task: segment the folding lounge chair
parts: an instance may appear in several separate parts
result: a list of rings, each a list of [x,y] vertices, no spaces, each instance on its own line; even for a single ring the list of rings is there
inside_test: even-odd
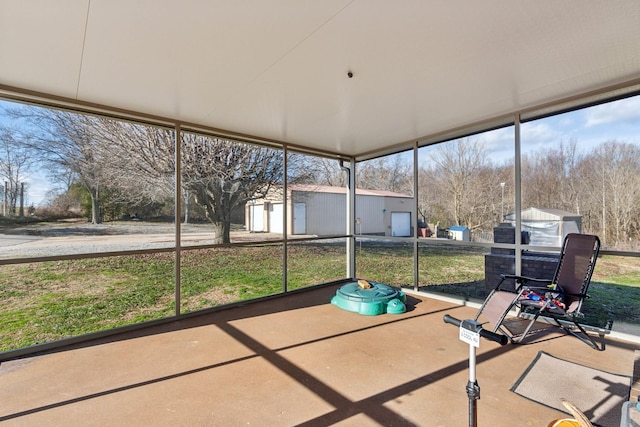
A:
[[[540,330],[541,325],[544,329],[549,329],[549,324],[554,325],[575,336],[593,348],[599,350],[604,350],[604,342],[600,347],[578,322],[584,316],[581,312],[583,300],[589,297],[587,292],[600,248],[600,242],[598,236],[572,233],[565,237],[555,273],[551,280],[540,279],[513,275],[501,275],[501,281],[489,295],[476,315],[475,321],[487,321],[493,326],[492,331],[502,333],[507,336],[512,343],[520,343],[528,334]],[[536,321],[541,316],[549,321],[544,325]],[[507,288],[505,281],[515,282],[511,289]],[[513,309],[516,316],[508,316]]]

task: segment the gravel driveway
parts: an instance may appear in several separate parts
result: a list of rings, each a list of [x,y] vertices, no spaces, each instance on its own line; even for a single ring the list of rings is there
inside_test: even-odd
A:
[[[0,233],[0,258],[12,258],[54,256],[101,252],[112,252],[166,248],[175,246],[175,229],[173,224],[163,223],[159,224],[140,222],[119,222],[95,225],[84,222],[72,222],[68,223],[43,223],[13,228]],[[209,225],[183,225],[181,233],[183,246],[212,244],[213,228]],[[236,231],[232,233],[232,241],[252,239],[257,235],[243,231]]]

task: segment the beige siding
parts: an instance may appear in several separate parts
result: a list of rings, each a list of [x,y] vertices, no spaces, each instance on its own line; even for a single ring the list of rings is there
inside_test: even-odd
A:
[[[290,190],[291,197],[287,204],[287,233],[292,235],[293,227],[293,206],[297,203],[305,204],[304,234],[321,236],[346,234],[346,207],[347,195],[345,190],[333,192],[310,186],[310,190]],[[412,212],[413,199],[409,197],[393,197],[386,194],[357,194],[355,210],[357,219],[354,230],[355,234],[391,236],[391,214],[395,212]],[[267,199],[257,200],[255,206],[266,205],[264,212],[265,216],[263,220],[264,231],[279,231],[281,227],[270,227],[274,219],[269,208],[269,203],[280,204],[282,192],[273,191]],[[251,229],[251,212],[247,206],[247,229]],[[373,190],[360,190],[371,193]]]
[[[346,194],[324,193],[298,192],[293,192],[293,198],[294,203],[305,203],[306,207],[306,234],[317,235],[323,235],[346,234]]]
[[[390,222],[385,224],[385,216],[388,216],[383,197],[358,195],[360,196],[356,196],[356,218],[360,218],[361,223],[355,227],[355,234],[374,234],[387,235]]]

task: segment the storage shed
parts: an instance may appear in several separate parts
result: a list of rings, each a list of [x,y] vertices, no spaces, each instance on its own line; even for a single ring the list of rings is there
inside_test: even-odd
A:
[[[287,187],[288,195],[287,234],[328,235],[343,235],[346,231],[345,213],[346,211],[347,189],[343,187],[312,185],[290,185]],[[376,235],[406,237],[413,234],[411,212],[413,204],[413,197],[406,195],[388,191],[356,189],[356,214],[355,235]],[[246,228],[251,231],[260,232],[283,233],[283,213],[282,188],[275,188],[263,199],[256,200],[246,206]]]
[[[471,236],[469,228],[465,226],[456,225],[449,228],[449,239],[461,241],[471,241]]]
[[[521,217],[522,227],[522,231],[528,233],[529,237],[529,244],[536,246],[552,246],[557,247],[561,246],[565,236],[570,233],[581,233],[581,215],[557,209],[548,209],[531,207],[521,212]],[[515,214],[512,213],[506,216],[505,221],[515,225]]]

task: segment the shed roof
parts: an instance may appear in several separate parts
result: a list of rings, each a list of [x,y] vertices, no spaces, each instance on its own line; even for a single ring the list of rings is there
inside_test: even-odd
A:
[[[288,186],[288,189],[292,191],[310,192],[321,193],[326,193],[347,194],[347,189],[344,187],[333,186],[313,185],[294,184]],[[412,198],[412,196],[395,192],[382,190],[356,189],[356,195],[401,198]]]
[[[582,215],[558,209],[540,208],[531,207],[521,212],[521,220],[540,221],[554,221],[572,219],[580,219]],[[506,219],[513,221],[515,218],[515,214],[511,213],[506,216]]]

